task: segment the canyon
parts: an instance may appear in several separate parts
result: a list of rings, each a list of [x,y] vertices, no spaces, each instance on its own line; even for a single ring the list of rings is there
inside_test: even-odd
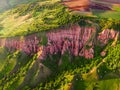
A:
[[[10,52],[17,50],[19,50],[26,53],[27,54],[31,56],[35,54],[39,55],[38,56],[38,59],[44,60],[47,56],[48,54],[51,55],[57,54],[64,55],[66,51],[67,52],[71,55],[76,56],[82,56],[88,59],[94,58],[94,47],[97,45],[101,46],[101,47],[106,45],[109,41],[110,40],[114,40],[118,39],[118,38],[120,34],[119,32],[114,30],[106,29],[102,31],[100,32],[102,33],[98,33],[95,27],[84,27],[77,25],[79,24],[73,24],[75,25],[70,25],[66,27],[60,28],[62,29],[58,29],[48,32],[46,32],[45,37],[47,38],[47,42],[46,45],[39,44],[41,43],[43,39],[42,37],[38,37],[37,34],[34,34],[26,36],[17,37],[5,38],[1,38],[0,41],[0,46],[6,47],[9,51]],[[104,54],[102,54],[104,57],[105,52],[101,52]]]

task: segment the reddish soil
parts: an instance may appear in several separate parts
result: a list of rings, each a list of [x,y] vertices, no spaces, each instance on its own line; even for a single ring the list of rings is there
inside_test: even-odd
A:
[[[78,10],[82,11],[90,9],[89,8],[90,1],[88,0],[66,0],[68,1],[63,1],[63,4],[69,7],[70,9],[74,10]]]
[[[120,0],[114,0],[114,1],[113,0],[100,0],[100,1],[102,1],[102,2],[107,2],[110,3],[110,5],[107,4],[102,4],[98,2],[95,2],[90,0],[63,0],[62,4],[66,5],[69,9],[71,9],[71,10],[77,10],[77,11],[89,11],[90,9],[99,9],[99,10],[112,10],[111,7],[114,4],[118,2],[118,5],[120,5],[119,3],[120,2]],[[99,0],[98,1],[99,1]]]

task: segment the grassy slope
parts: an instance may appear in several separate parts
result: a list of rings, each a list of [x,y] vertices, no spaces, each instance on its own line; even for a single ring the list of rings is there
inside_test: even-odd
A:
[[[120,12],[120,7],[118,3],[118,5],[116,4],[112,4],[108,2],[103,2],[96,0],[92,0],[95,2],[99,3],[103,4],[101,3],[105,4],[110,7],[113,11],[109,11],[99,10],[94,9],[90,10],[94,13],[92,14],[98,17],[107,18],[119,19],[120,21],[120,16],[119,18]]]
[[[63,90],[69,90],[70,86],[72,89],[73,90],[106,90],[119,90],[120,88],[120,66],[119,61],[120,51],[119,53],[120,44],[117,44],[117,45],[113,47],[109,45],[106,47],[108,50],[107,56],[103,57],[101,57],[98,55],[93,59],[89,61],[88,59],[86,62],[86,59],[78,57],[75,57],[71,64],[70,62],[65,60],[68,60],[69,55],[67,53],[64,57],[63,55],[63,65],[60,67],[58,67],[58,74],[56,75],[45,84],[45,86],[40,84],[41,85],[37,88],[43,89],[50,90],[48,89]],[[96,54],[100,51],[98,50],[97,49]],[[56,67],[54,71],[57,69]],[[113,56],[116,55],[116,57]],[[48,62],[50,61],[45,61]],[[114,65],[114,69],[113,67]],[[112,59],[109,59],[110,58]],[[106,61],[103,61],[104,60]],[[49,66],[49,63],[48,64]]]
[[[98,88],[95,90],[104,90],[105,88],[108,90],[119,90],[120,86],[120,79],[119,81],[120,75],[120,69],[119,58],[120,54],[119,47],[120,49],[120,44],[118,43],[117,45],[113,47],[109,45],[105,48],[108,52],[106,56],[104,57],[99,56],[97,53],[98,53],[103,49],[100,49],[96,48],[96,55],[94,59],[88,60],[82,57],[74,57],[71,63],[70,64],[69,59],[70,55],[66,52],[66,54],[61,57],[62,59],[63,64],[60,66],[56,65],[59,61],[59,55],[53,55],[52,57],[52,61],[48,56],[46,60],[43,62],[44,66],[44,70],[42,73],[41,70],[43,69],[39,68],[38,62],[36,59],[37,56],[35,55],[32,57],[27,56],[26,54],[19,51],[16,51],[12,53],[8,53],[7,49],[5,49],[1,48],[0,50],[2,51],[0,55],[0,64],[2,65],[0,69],[0,88],[6,89],[10,90],[11,88],[12,90],[19,89],[25,90],[28,89],[32,90],[33,88],[37,90],[59,90],[69,90],[69,88],[72,88],[74,90],[92,90],[96,88]],[[41,78],[46,78],[46,76],[50,74],[49,68],[52,71],[51,76],[45,81],[46,80]],[[3,55],[5,56],[7,57],[3,57]],[[43,83],[40,81],[44,81]],[[115,56],[115,57],[112,56],[116,55]],[[104,59],[104,63],[103,61]],[[7,63],[7,67],[6,65]]]
[[[29,4],[25,4],[21,5],[16,8],[1,14],[0,17],[0,37],[7,37],[19,35],[26,35],[32,33],[38,32],[40,31],[53,29],[68,23],[71,21],[72,17],[71,13],[62,5],[58,3],[61,0],[47,0],[45,1],[39,0],[39,2],[37,2]]]
[[[111,18],[120,20],[119,14],[120,16],[120,11],[109,11],[97,10],[92,10],[93,14],[99,17],[106,18]],[[120,9],[120,8],[114,8],[118,10]]]
[[[53,55],[51,61],[51,56],[46,59],[43,63],[44,65],[44,69],[41,73],[42,69],[38,66],[40,62],[36,59],[38,57],[35,55],[31,57],[20,51],[15,51],[11,53],[5,48],[1,47],[0,50],[0,89],[9,90],[13,90],[17,89],[24,90],[30,89],[31,90],[35,89],[38,90],[69,90],[67,89],[71,88],[74,90],[92,90],[97,88],[97,90],[104,90],[106,87],[106,90],[119,90],[120,86],[120,79],[119,81],[120,75],[120,65],[119,60],[120,52],[119,47],[120,49],[120,43],[117,44],[117,45],[113,47],[109,45],[104,49],[108,50],[107,56],[103,57],[102,58],[99,54],[103,49],[99,47],[95,47],[95,58],[90,60],[86,60],[85,58],[81,57],[72,57],[72,60],[73,59],[71,63],[68,61],[70,56],[66,51],[65,55],[61,57],[62,59],[63,65],[59,66],[55,63],[59,63],[60,56],[58,55]],[[77,19],[75,18],[77,17],[72,18],[71,13],[64,7],[59,4],[57,4],[58,0],[48,0],[44,1],[40,0],[42,2],[38,3],[34,3],[36,7],[33,8],[35,9],[30,8],[32,4],[31,4],[20,6],[16,9],[11,10],[4,13],[0,15],[0,31],[1,37],[15,36],[18,35],[26,35],[26,34],[38,32],[44,30],[49,30],[63,25],[67,23],[72,22]],[[93,19],[92,21],[96,23],[100,24],[101,28],[113,28],[113,25],[117,25],[111,22],[115,21],[110,19],[111,20],[103,19],[98,21]],[[51,73],[51,76],[46,80],[41,78],[45,78]],[[92,19],[90,18],[86,18],[86,17],[83,19]],[[117,26],[116,29],[120,29]],[[77,21],[79,18],[78,16]],[[51,69],[52,73],[50,72]],[[102,61],[105,60],[105,62]],[[47,2],[47,7],[46,5]],[[21,8],[24,7],[26,8]],[[42,9],[40,8],[43,7]],[[69,16],[69,21],[68,19]],[[119,26],[119,21],[118,24]],[[40,82],[43,81],[45,82]]]
[[[42,31],[51,30],[72,22],[77,21],[79,20],[81,16],[78,17],[59,3],[61,1],[59,0],[37,0],[37,3],[36,0],[28,1],[30,0],[21,1],[22,4],[23,3],[30,2],[26,4],[19,5],[15,8],[9,10],[5,12],[0,14],[0,37],[7,37],[18,36],[25,35]],[[112,18],[118,20],[119,20],[120,16],[119,18],[120,12],[118,11],[119,12],[106,11],[92,10],[93,14],[94,15],[98,17],[92,19],[107,18]],[[15,0],[13,0],[14,2],[11,1],[10,3],[13,3],[14,6],[16,2]],[[105,24],[106,26],[106,23],[102,23]],[[20,2],[20,1],[16,1],[18,2]]]

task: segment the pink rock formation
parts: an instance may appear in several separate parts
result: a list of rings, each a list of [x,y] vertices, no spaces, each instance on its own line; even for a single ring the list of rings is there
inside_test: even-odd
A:
[[[115,38],[117,34],[118,33],[120,33],[118,31],[106,29],[107,30],[104,30],[99,34],[98,39],[100,41],[101,45],[106,45],[110,39],[115,39]]]
[[[33,55],[33,54],[38,52],[38,45],[40,40],[34,35],[29,35],[31,36],[27,36],[23,38],[23,39],[22,41],[20,37],[9,38],[5,39],[1,39],[0,42],[0,46],[6,46],[4,47],[8,48],[9,51],[18,50],[19,50],[23,51],[29,55]]]
[[[104,57],[106,55],[106,51],[103,51],[99,54]]]
[[[93,48],[87,49],[83,48],[79,54],[81,56],[83,56],[88,59],[94,58],[94,49]]]
[[[62,56],[67,50],[71,55],[77,56],[79,55],[81,56],[85,56],[87,58],[93,58],[93,56],[94,52],[93,47],[91,47],[91,49],[90,50],[85,48],[84,47],[87,42],[91,37],[91,34],[95,32],[95,28],[91,27],[87,28],[86,26],[86,28],[82,28],[77,25],[73,25],[75,26],[71,26],[70,28],[62,30],[59,30],[55,32],[51,32],[47,34],[48,40],[48,46],[46,47],[47,49],[47,53],[50,54],[55,54],[59,52],[60,52]],[[83,55],[78,53],[81,53],[81,50],[83,48],[85,49],[82,52],[84,53]],[[91,45],[91,46],[93,45],[92,43]],[[89,42],[91,43],[93,42]]]
[[[46,36],[48,39],[47,45],[43,46],[42,47],[39,43],[41,42],[42,38],[38,38],[36,34],[31,35],[23,37],[18,37],[2,39],[1,37],[0,42],[0,46],[4,46],[4,47],[8,48],[9,51],[20,50],[24,52],[29,55],[33,55],[36,54],[38,55],[38,59],[43,59],[49,54],[53,55],[54,54],[58,54],[58,53],[62,55],[66,53],[64,52],[69,52],[70,55],[77,56],[82,56],[88,59],[93,58],[94,58],[94,44],[93,39],[90,38],[95,38],[94,35],[96,32],[94,31],[96,31],[94,27],[81,27],[78,25],[71,25],[69,27],[57,30],[55,30],[51,32],[46,33]],[[99,41],[101,45],[105,45],[111,39],[115,39],[115,38],[118,33],[117,31],[111,30],[106,29],[101,32],[97,38],[97,41]],[[101,54],[103,57],[105,53],[101,53]],[[86,47],[88,46],[89,48]]]

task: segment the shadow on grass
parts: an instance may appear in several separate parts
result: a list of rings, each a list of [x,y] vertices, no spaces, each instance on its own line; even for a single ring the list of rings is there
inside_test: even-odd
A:
[[[76,74],[73,79],[72,84],[72,86],[70,90],[86,90],[86,88],[85,81],[83,80],[81,75],[77,74]]]

